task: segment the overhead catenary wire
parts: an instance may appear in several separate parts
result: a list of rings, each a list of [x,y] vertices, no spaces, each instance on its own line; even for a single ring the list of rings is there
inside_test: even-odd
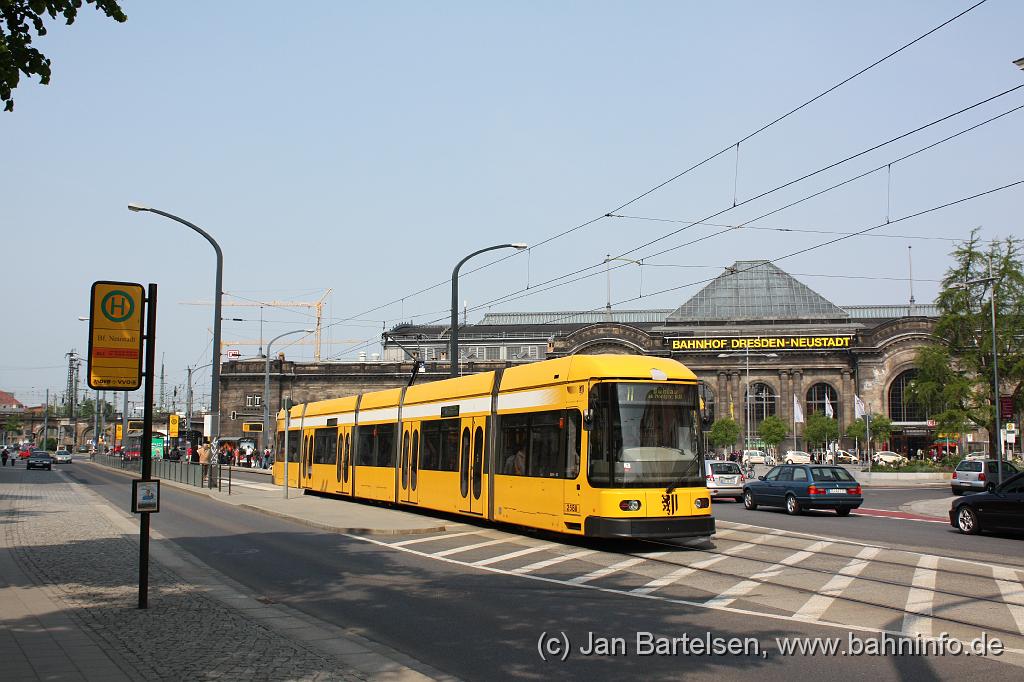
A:
[[[817,191],[760,215],[736,226],[643,256],[645,261],[696,243],[727,234],[738,229],[745,229],[747,224],[765,218],[880,171],[889,165],[903,161],[991,123],[1019,110],[1024,109],[1024,105],[1019,105],[876,167]],[[980,101],[880,143],[790,181],[784,183],[741,202],[736,207],[728,206],[700,220],[692,221],[680,228],[669,232],[620,254],[616,258],[626,257],[640,250],[684,231],[698,224],[706,222],[744,205],[750,203],[851,160],[933,126],[1024,87],[1022,84]],[[562,281],[567,284],[584,279],[576,276],[599,269],[606,264],[604,260],[598,263],[581,267],[533,285],[535,294],[553,289],[544,285]],[[477,305],[471,310],[477,310],[510,300],[518,300],[523,290],[517,290]],[[609,269],[617,269],[626,266],[618,263]],[[620,214],[609,214],[609,217],[627,217]]]
[[[531,246],[531,250],[540,247],[585,228],[606,218],[611,213],[616,213],[696,170],[735,147],[737,148],[737,178],[738,176],[738,148],[740,144],[749,140],[793,115],[911,47],[966,15],[987,2],[987,0],[980,0],[948,19],[921,34],[822,91],[718,151],[638,194],[616,207],[597,216],[569,228],[556,233]],[[372,313],[413,297],[433,290],[447,284],[449,280],[445,279],[398,298],[363,311],[351,317],[356,318]],[[463,276],[468,276],[522,254],[517,252],[499,257],[463,272]],[[342,318],[326,326],[341,324],[351,318]]]

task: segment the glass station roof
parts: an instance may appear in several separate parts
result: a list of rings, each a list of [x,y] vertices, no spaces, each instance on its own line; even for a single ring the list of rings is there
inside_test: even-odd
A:
[[[666,321],[670,323],[784,320],[849,320],[849,314],[789,275],[768,260],[755,261],[738,261],[669,315]]]

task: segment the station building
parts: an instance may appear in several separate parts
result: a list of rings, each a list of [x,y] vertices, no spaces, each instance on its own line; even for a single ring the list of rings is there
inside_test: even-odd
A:
[[[460,328],[460,366],[463,374],[573,354],[638,354],[673,358],[688,366],[702,381],[706,423],[728,415],[741,426],[737,449],[750,437],[756,443],[759,425],[768,415],[777,415],[793,428],[795,407],[804,414],[833,412],[842,432],[855,418],[855,395],[861,398],[870,412],[885,414],[894,424],[888,448],[910,454],[931,448],[938,435],[926,414],[906,396],[907,385],[914,376],[916,351],[929,340],[939,312],[932,304],[839,305],[828,300],[769,261],[737,261],[676,309],[497,313],[487,313],[479,323]],[[276,411],[284,394],[300,402],[407,384],[413,366],[410,351],[426,363],[418,382],[448,377],[448,327],[404,324],[389,331],[380,361],[349,363],[273,363],[271,409]],[[222,433],[228,436],[233,424],[226,412],[255,416],[262,397],[263,361],[227,363],[222,371]],[[782,449],[806,449],[799,422],[785,443]]]

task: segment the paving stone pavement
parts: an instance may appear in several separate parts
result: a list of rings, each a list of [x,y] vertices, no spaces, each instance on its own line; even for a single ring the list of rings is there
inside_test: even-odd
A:
[[[380,674],[354,668],[302,639],[304,622],[277,611],[271,617],[254,617],[255,610],[228,606],[206,587],[198,587],[157,561],[150,560],[148,610],[138,610],[138,547],[109,506],[67,479],[51,477],[45,482],[24,478],[39,472],[11,472],[0,478],[0,596],[0,668],[0,678],[7,680],[27,679],[236,680],[340,680],[424,678],[414,671],[376,661]],[[366,650],[341,642],[341,648],[356,656],[376,656]],[[270,619],[297,634],[293,637],[272,628]],[[12,660],[19,665],[4,668]]]

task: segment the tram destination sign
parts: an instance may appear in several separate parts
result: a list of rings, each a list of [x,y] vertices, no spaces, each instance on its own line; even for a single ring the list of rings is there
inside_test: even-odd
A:
[[[672,351],[687,352],[724,352],[754,350],[763,351],[767,350],[780,351],[834,350],[851,348],[853,335],[806,335],[758,336],[739,336],[672,338],[667,339]]]
[[[92,286],[90,306],[88,364],[88,384],[90,388],[117,391],[134,391],[142,385],[143,341],[143,327],[145,299],[143,284],[97,280]]]

